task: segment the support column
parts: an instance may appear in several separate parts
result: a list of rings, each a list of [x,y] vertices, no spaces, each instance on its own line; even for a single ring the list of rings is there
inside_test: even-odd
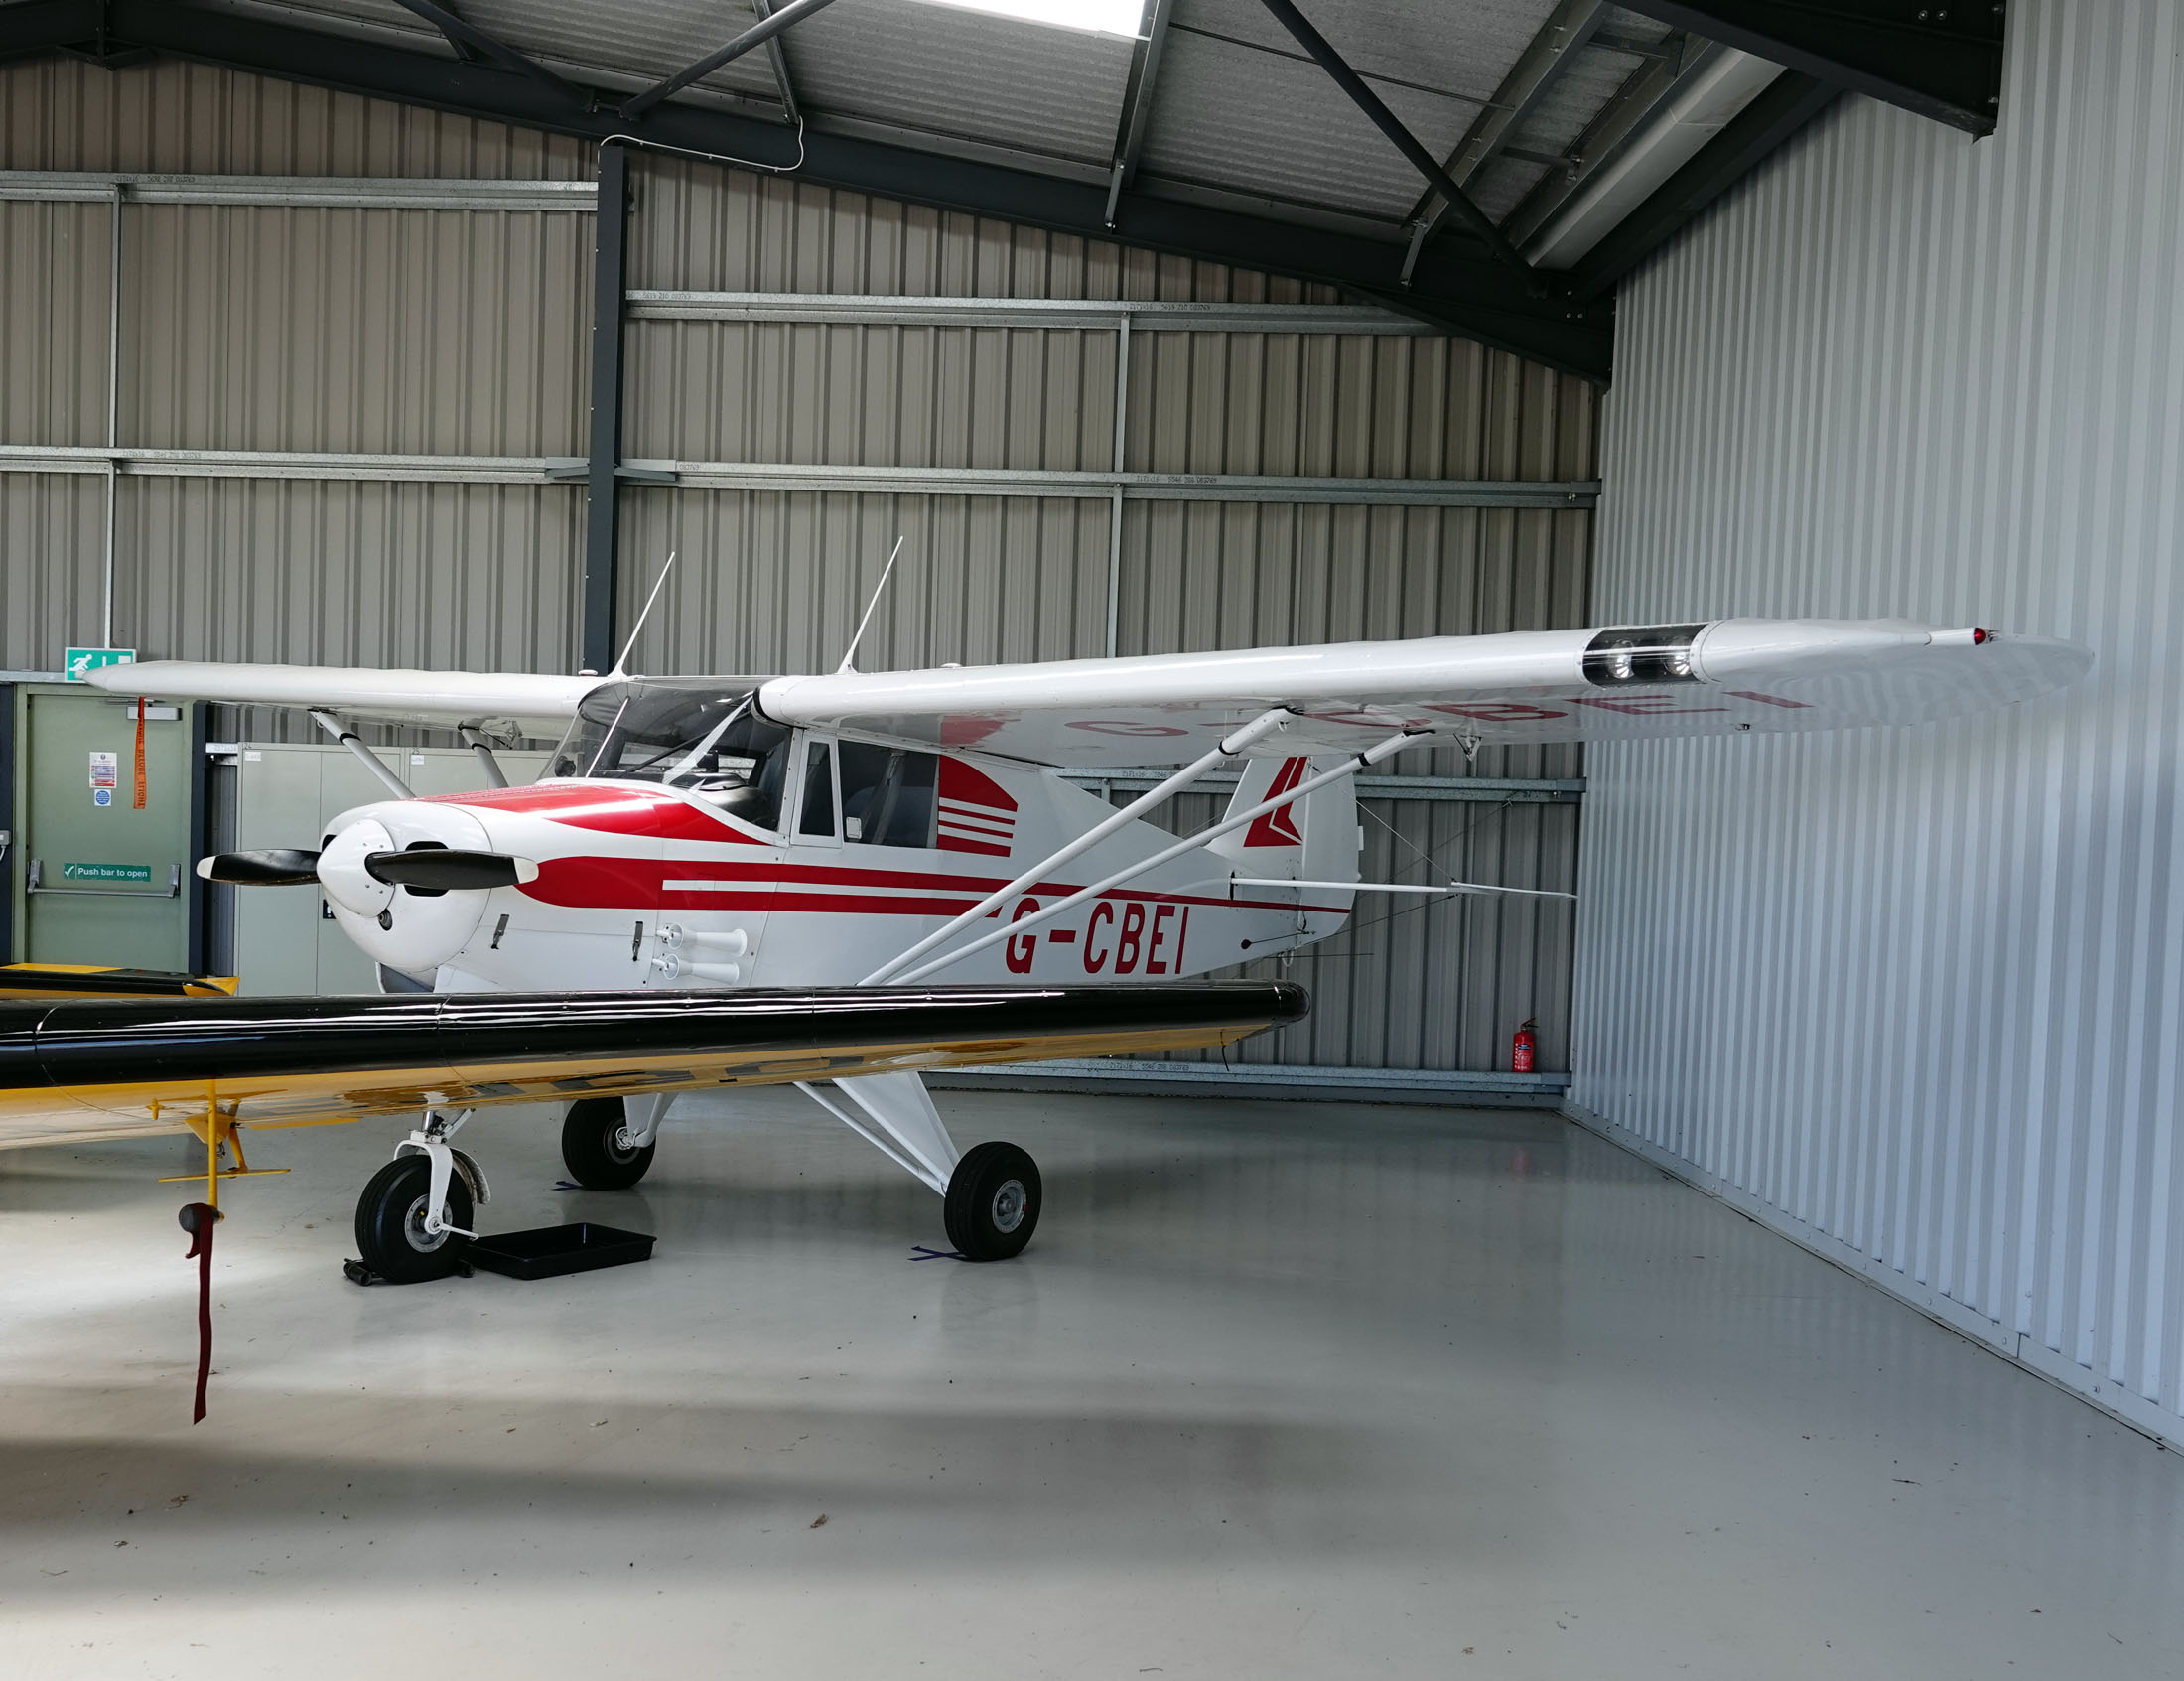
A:
[[[627,147],[610,142],[600,147],[597,204],[586,540],[581,613],[581,666],[602,674],[612,668],[615,653],[615,611],[618,577],[616,473],[620,462],[623,385],[623,327],[626,287],[626,235],[629,196]]]

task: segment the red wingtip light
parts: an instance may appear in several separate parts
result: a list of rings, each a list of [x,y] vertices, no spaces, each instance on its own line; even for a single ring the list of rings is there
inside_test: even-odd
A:
[[[1982,645],[1992,639],[1992,633],[1985,629],[1975,627],[1972,631],[1972,641],[1975,646]]]

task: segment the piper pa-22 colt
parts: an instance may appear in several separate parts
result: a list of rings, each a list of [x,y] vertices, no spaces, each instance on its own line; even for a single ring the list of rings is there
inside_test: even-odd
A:
[[[769,677],[562,677],[153,662],[91,675],[115,692],[303,708],[371,765],[391,797],[341,814],[315,848],[208,857],[199,873],[234,885],[311,884],[379,972],[382,998],[53,1005],[0,1039],[0,1112],[16,1110],[22,1137],[194,1127],[209,1146],[241,1129],[419,1111],[425,1119],[363,1191],[356,1220],[365,1263],[390,1280],[433,1277],[452,1269],[485,1182],[449,1136],[480,1104],[567,1099],[562,1152],[577,1181],[601,1189],[632,1186],[650,1167],[662,1115],[680,1090],[743,1081],[790,1081],[943,1197],[948,1238],[971,1260],[1017,1254],[1038,1223],[1041,1184],[1028,1154],[1000,1142],[959,1155],[918,1077],[919,1067],[1224,1043],[1303,1013],[1297,988],[1179,982],[1321,939],[1342,926],[1358,892],[1419,887],[1359,882],[1353,775],[1419,744],[1587,741],[1911,724],[2024,700],[2068,684],[2091,665],[2088,650],[2050,639],[1895,623],[1730,621],[897,672]],[[488,787],[419,799],[349,730],[357,718],[456,728],[478,752]],[[1224,817],[1182,840],[1144,819],[1217,767],[1241,770]],[[1059,767],[1175,770],[1121,809],[1060,777]],[[537,783],[506,786],[491,745],[556,734],[560,744]],[[1447,882],[1438,892],[1513,891]]]

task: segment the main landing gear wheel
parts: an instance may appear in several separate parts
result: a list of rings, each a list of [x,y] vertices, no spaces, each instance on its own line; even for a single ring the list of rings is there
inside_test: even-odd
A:
[[[589,1098],[572,1103],[566,1115],[562,1136],[562,1154],[570,1176],[586,1189],[602,1191],[628,1189],[642,1179],[652,1163],[656,1146],[653,1142],[638,1146],[628,1142],[624,1105],[620,1098]]]
[[[1038,1223],[1043,1191],[1037,1167],[1028,1153],[1010,1143],[987,1142],[974,1147],[960,1158],[945,1194],[944,1224],[951,1245],[969,1261],[992,1261],[1014,1257],[1025,1247]]]
[[[369,1181],[359,1198],[355,1216],[355,1234],[361,1260],[373,1272],[393,1284],[423,1283],[455,1273],[468,1240],[452,1232],[426,1233],[425,1226],[430,1190],[431,1166],[426,1154],[405,1154],[386,1164]],[[467,1228],[473,1224],[473,1199],[461,1173],[450,1175],[445,1223]]]

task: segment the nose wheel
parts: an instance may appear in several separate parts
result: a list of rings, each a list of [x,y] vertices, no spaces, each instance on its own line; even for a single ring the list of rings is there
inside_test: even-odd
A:
[[[951,1245],[969,1261],[1005,1260],[1020,1253],[1027,1244],[1037,1224],[1042,1202],[1042,1188],[1037,1166],[1026,1152],[1012,1144],[997,1141],[979,1144],[963,1155],[951,1176],[945,1195],[944,1224]]]
[[[562,1154],[571,1178],[587,1189],[602,1191],[628,1189],[642,1179],[651,1165],[657,1145],[649,1140],[639,1143],[633,1138],[622,1098],[587,1098],[571,1104],[563,1123]]]
[[[427,1229],[431,1203],[431,1163],[423,1154],[406,1154],[386,1164],[370,1179],[359,1198],[355,1215],[355,1234],[362,1263],[389,1283],[400,1284],[428,1282],[457,1272],[468,1237],[447,1227],[469,1227],[473,1218],[473,1198],[461,1175],[452,1177],[446,1189],[447,1212],[438,1229]]]

